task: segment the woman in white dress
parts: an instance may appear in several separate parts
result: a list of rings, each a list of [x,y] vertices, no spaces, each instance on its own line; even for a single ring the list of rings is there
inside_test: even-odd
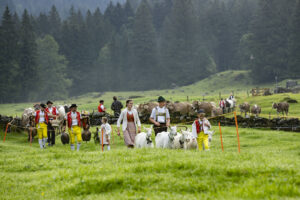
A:
[[[121,113],[117,122],[118,134],[119,136],[120,134],[120,125],[122,121],[122,128],[124,137],[124,141],[128,148],[134,148],[135,141],[135,137],[137,132],[141,132],[141,123],[138,114],[137,110],[133,108],[133,101],[131,100],[127,100],[126,103],[126,107]]]

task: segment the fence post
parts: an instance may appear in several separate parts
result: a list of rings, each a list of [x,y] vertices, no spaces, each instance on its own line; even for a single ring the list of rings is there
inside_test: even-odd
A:
[[[6,138],[8,127],[10,124],[11,123],[7,123],[4,137],[3,141],[4,143]]]

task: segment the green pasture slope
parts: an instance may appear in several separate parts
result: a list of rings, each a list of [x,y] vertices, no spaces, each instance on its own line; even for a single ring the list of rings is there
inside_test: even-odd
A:
[[[226,71],[212,76],[191,85],[167,90],[138,91],[120,92],[91,93],[61,101],[55,101],[56,105],[63,104],[68,104],[77,103],[79,106],[78,110],[86,110],[91,111],[96,110],[100,99],[105,99],[105,105],[111,114],[110,105],[111,105],[113,96],[118,96],[121,101],[125,104],[126,99],[131,98],[133,99],[135,103],[142,103],[150,101],[155,101],[159,95],[163,95],[167,99],[171,101],[187,101],[187,95],[189,101],[198,100],[213,101],[217,103],[219,100],[219,92],[221,92],[222,97],[226,98],[232,90],[234,92],[239,104],[244,102],[248,102],[252,104],[259,104],[262,108],[262,113],[276,115],[276,111],[271,109],[272,103],[282,101],[287,97],[293,98],[300,102],[300,94],[281,94],[264,97],[253,97],[249,93],[252,88],[259,87],[265,87],[274,88],[274,85],[270,84],[262,85],[256,85],[251,82],[250,76],[248,71]],[[30,103],[8,104],[0,104],[0,114],[12,116],[19,115],[20,117],[25,108],[31,107],[35,101]],[[300,117],[300,104],[291,104],[290,115],[295,115]],[[278,84],[285,87],[285,81],[283,81]]]
[[[100,152],[100,145],[95,145],[93,141],[82,144],[81,152],[71,152],[69,145],[62,145],[58,136],[56,146],[41,151],[35,139],[31,148],[24,133],[9,133],[4,144],[3,140],[3,132],[1,132],[0,151],[0,199],[118,199],[158,199],[240,199],[300,199],[300,133],[246,129],[240,129],[241,153],[237,152],[237,142],[235,128],[223,127],[224,153],[221,149],[218,130],[215,134],[211,146],[211,151],[206,152],[158,149],[140,149],[128,150],[121,139],[115,136],[111,152]]]

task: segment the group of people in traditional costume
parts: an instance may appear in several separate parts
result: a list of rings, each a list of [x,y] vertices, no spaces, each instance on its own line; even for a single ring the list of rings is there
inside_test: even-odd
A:
[[[117,100],[115,96],[111,107],[115,112],[114,117],[118,116],[117,125],[117,133],[120,137],[120,131],[121,123],[125,143],[128,148],[134,148],[135,140],[136,135],[141,132],[141,123],[138,112],[133,106],[133,100],[126,100],[126,107],[122,112],[123,104]],[[55,129],[50,122],[58,117],[59,111],[53,106],[53,102],[49,101],[45,104],[40,104],[40,109],[35,112],[35,122],[37,130],[39,144],[41,149],[46,148],[46,141],[49,147],[55,145]],[[69,109],[71,110],[65,116],[66,125],[63,130],[65,132],[67,125],[70,139],[71,150],[75,150],[75,136],[77,141],[77,151],[80,150],[82,139],[81,133],[82,121],[81,123],[82,118],[81,114],[77,110],[77,104],[72,104]],[[170,115],[169,111],[166,107],[166,100],[161,95],[158,99],[158,105],[152,111],[149,120],[153,125],[155,136],[159,133],[167,130],[170,125]],[[205,150],[209,150],[209,135],[211,126],[208,120],[206,119],[204,110],[198,110],[198,119],[193,122],[192,129],[192,135],[197,141],[199,149],[202,150],[202,146]],[[112,129],[106,117],[102,117],[102,124],[99,131],[102,137],[100,137],[100,145],[106,146],[108,151],[110,148],[110,140]],[[98,111],[105,112],[104,101],[100,100],[98,108]]]
[[[53,102],[49,101],[45,104],[47,104],[47,106],[44,104],[40,104],[39,109],[36,109],[36,112],[34,113],[36,128],[37,128],[38,138],[40,148],[46,148],[46,142],[48,142],[48,146],[52,146],[55,145],[55,130],[51,123],[52,120],[56,119],[57,115],[58,117],[59,111],[55,108],[57,107],[53,107]]]

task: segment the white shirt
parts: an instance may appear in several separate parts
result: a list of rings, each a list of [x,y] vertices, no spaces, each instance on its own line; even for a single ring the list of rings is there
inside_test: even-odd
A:
[[[72,126],[77,126],[78,125],[77,114],[76,112],[71,112],[72,124]]]
[[[161,109],[158,105],[157,107],[153,108],[150,118],[151,118],[155,120],[160,123],[166,123],[166,121],[165,117],[168,119],[170,119],[170,116],[169,111],[165,106],[162,108]],[[157,120],[156,118],[156,113],[160,114],[165,113],[165,116],[159,116],[158,115]]]
[[[77,126],[78,125],[77,116],[77,112],[71,112],[72,126]],[[66,121],[67,119],[67,114],[65,117]],[[80,115],[80,120],[81,118],[81,113]]]
[[[103,134],[110,136],[112,130],[110,125],[107,123],[103,124],[101,126],[101,132],[103,129]]]
[[[100,107],[103,111],[104,109],[104,105],[101,105]]]
[[[40,116],[39,123],[41,123],[45,122],[45,112],[44,111],[40,111]]]
[[[45,121],[45,112],[40,110],[39,119],[39,123],[44,123]],[[34,116],[36,116],[36,112],[35,111]]]
[[[48,106],[49,113],[52,114],[53,108],[54,107],[50,107],[50,109]],[[56,113],[58,116],[59,112],[58,109],[56,109]]]
[[[48,106],[48,110],[50,114],[52,114],[53,108],[54,107],[50,107],[50,109]],[[60,114],[59,113],[58,109],[56,109],[56,115]],[[49,119],[54,119],[52,117]]]
[[[105,140],[107,139],[105,138],[110,139],[110,135],[112,130],[110,125],[107,123],[103,124],[102,123],[100,130],[99,129],[100,144],[102,144],[101,139],[102,141],[102,129],[103,131],[103,135],[104,139],[103,140],[103,144],[108,144],[107,140]]]

